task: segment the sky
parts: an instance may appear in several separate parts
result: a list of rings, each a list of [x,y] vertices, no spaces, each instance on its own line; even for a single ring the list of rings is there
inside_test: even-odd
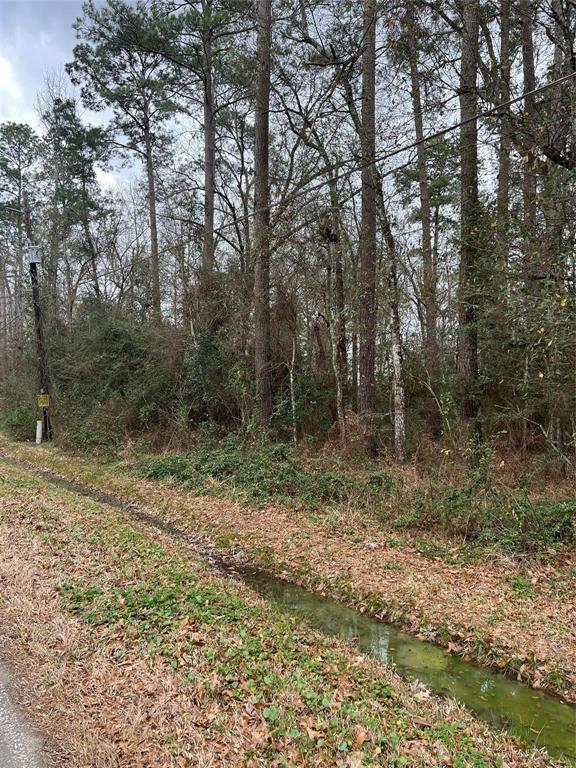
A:
[[[72,25],[82,11],[83,0],[0,0],[0,123],[8,121],[28,123],[41,131],[37,108],[38,93],[44,88],[47,77],[63,77],[71,94],[76,92],[64,71],[64,65],[72,59],[72,51],[76,41],[76,35]],[[105,189],[114,188],[121,179],[130,179],[133,170],[122,165],[117,167],[96,168],[97,179]],[[84,121],[104,124],[111,114],[106,110],[96,113],[84,110],[82,114]]]
[[[38,91],[42,89],[47,75],[61,74],[65,63],[71,59],[72,49],[75,43],[75,33],[71,25],[81,12],[82,0],[0,0],[0,121],[27,122],[34,126],[39,125],[35,110]]]

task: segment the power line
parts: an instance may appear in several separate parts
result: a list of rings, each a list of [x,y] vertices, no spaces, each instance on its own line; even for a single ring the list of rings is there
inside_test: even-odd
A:
[[[353,174],[365,168],[382,162],[449,133],[467,124],[492,115],[530,96],[536,95],[576,77],[575,71],[529,91],[523,93],[505,102],[500,103],[469,118],[465,119],[427,135],[420,140],[416,140],[377,157],[370,161],[356,165],[352,168],[343,173],[337,173],[336,179],[348,178]],[[256,210],[251,213],[238,217],[234,221],[215,229],[215,235],[227,229],[234,228],[237,224],[251,220]],[[298,196],[292,197],[292,201],[303,195],[321,189],[326,186],[327,181],[323,180],[314,186],[300,190]],[[348,164],[352,160],[344,160],[323,168],[322,173],[340,168]],[[387,170],[385,175],[389,176],[399,170],[412,164],[413,160],[407,162]],[[343,202],[346,202],[361,193],[361,189],[357,188],[346,195]],[[319,218],[321,214],[307,219],[305,224],[311,224]],[[270,206],[270,212],[279,209],[280,205]],[[120,270],[106,271],[106,275],[115,274]]]
[[[378,164],[454,131],[463,126],[483,118],[491,116],[506,108],[527,98],[546,91],[576,77],[575,71],[547,83],[494,106],[469,118],[457,122],[427,135],[420,140],[416,140],[376,157],[370,161],[358,164],[344,172],[336,174],[336,180],[347,178],[364,168]],[[232,222],[224,224],[215,230],[215,234],[234,227],[239,223],[251,220],[256,210],[251,213],[238,217]],[[299,191],[298,195],[292,197],[292,201],[305,194],[309,194],[326,186],[326,180],[322,181],[311,187],[307,186]],[[323,174],[331,170],[339,169],[351,163],[353,159],[339,161],[323,168],[321,172]],[[388,169],[385,175],[389,176],[398,170],[412,164],[413,159],[391,169]],[[348,201],[360,193],[360,187],[346,195],[344,202]],[[319,214],[306,220],[306,224],[310,224],[319,218]],[[271,212],[280,208],[281,204],[269,207]],[[106,275],[115,274],[118,270],[106,270]]]
[[[336,181],[349,176],[363,169],[383,162],[396,156],[447,134],[470,123],[495,114],[502,110],[531,96],[536,95],[576,77],[575,71],[517,96],[464,120],[459,121],[426,136],[390,151],[364,163],[357,164],[347,171],[336,175]],[[241,216],[229,224],[225,224],[217,229],[216,233],[234,226],[238,223],[252,218],[253,214]],[[322,169],[322,173],[342,168],[354,160],[342,160]],[[326,181],[324,180],[315,185],[301,190],[300,194],[309,193],[325,187]],[[387,175],[413,162],[409,162],[387,172]],[[277,205],[269,207],[271,211],[281,207]]]

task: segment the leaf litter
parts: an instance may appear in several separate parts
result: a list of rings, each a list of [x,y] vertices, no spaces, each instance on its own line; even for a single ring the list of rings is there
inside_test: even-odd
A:
[[[141,526],[127,525],[125,517],[106,507],[53,487],[21,470],[3,467],[0,472],[0,570],[3,653],[15,666],[31,719],[47,734],[55,764],[81,768],[195,766],[360,766],[364,765],[555,766],[543,753],[522,751],[511,739],[493,733],[454,703],[428,695],[417,701],[412,688],[380,663],[352,653],[348,644],[323,638],[278,614],[247,588],[214,573],[194,557],[188,548],[159,533],[152,538]]]

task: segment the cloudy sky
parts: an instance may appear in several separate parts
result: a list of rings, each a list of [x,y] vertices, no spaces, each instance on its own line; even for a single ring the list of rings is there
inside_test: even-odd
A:
[[[0,0],[0,123],[7,121],[26,122],[38,129],[37,102],[38,94],[44,87],[47,77],[64,77],[71,94],[74,90],[64,71],[64,65],[72,59],[72,50],[76,42],[75,32],[72,26],[77,17],[81,15],[83,0]],[[132,169],[116,162],[106,168],[96,168],[97,177],[104,188],[113,188],[122,180],[128,180],[141,168],[139,163]],[[107,111],[96,113],[82,110],[83,119],[92,123],[104,123],[111,114]]]
[[[9,120],[36,124],[35,107],[38,90],[42,89],[46,76],[62,72],[65,63],[71,59],[71,52],[76,40],[72,24],[81,11],[82,0],[0,0],[0,122]]]

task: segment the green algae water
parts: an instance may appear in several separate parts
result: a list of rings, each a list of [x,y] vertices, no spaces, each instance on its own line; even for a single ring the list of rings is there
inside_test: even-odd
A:
[[[325,634],[338,636],[354,642],[360,650],[396,667],[397,671],[405,677],[419,680],[435,692],[452,697],[465,705],[479,717],[498,729],[503,729],[526,745],[546,748],[550,755],[562,757],[576,763],[576,707],[484,668],[468,663],[436,646],[295,585],[257,573],[240,571],[239,575],[257,592],[284,611],[297,616]]]

